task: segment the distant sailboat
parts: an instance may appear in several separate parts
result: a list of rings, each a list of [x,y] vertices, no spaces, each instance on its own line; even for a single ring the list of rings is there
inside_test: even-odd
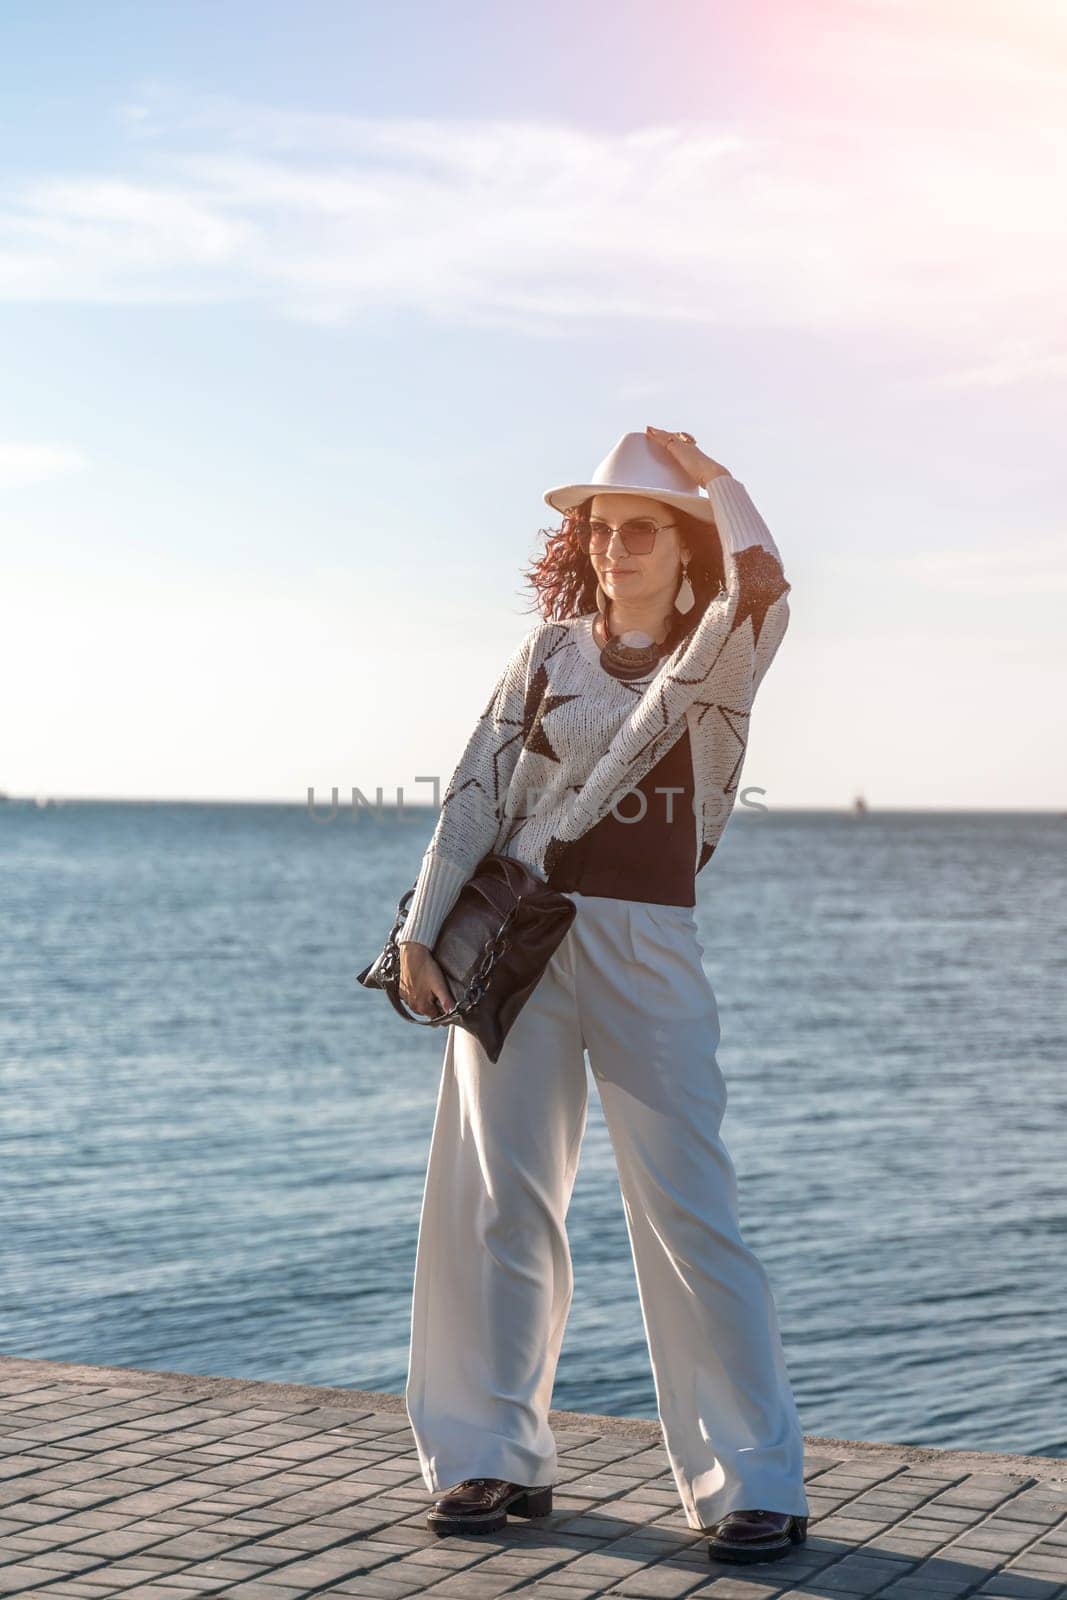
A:
[[[859,815],[867,814],[868,809],[867,802],[862,794],[857,794],[854,799],[852,808],[854,814]]]

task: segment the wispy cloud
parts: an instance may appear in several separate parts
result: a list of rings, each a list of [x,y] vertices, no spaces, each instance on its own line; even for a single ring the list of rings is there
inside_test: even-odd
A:
[[[50,445],[0,440],[0,488],[7,489],[26,487],[82,469],[86,463],[84,457],[75,450]]]
[[[788,89],[738,125],[661,123],[617,133],[531,120],[387,119],[284,110],[221,99],[188,100],[162,84],[145,85],[120,111],[128,153],[121,172],[29,177],[12,189],[0,219],[0,298],[27,301],[147,302],[253,301],[284,317],[340,326],[383,311],[415,312],[441,321],[554,336],[616,318],[910,337],[944,356],[944,382],[993,386],[1061,373],[1067,352],[1061,285],[1067,275],[1067,236],[1058,197],[1067,133],[1046,111],[1061,62],[1042,47],[1051,14],[1036,0],[1021,0],[1012,48],[1000,48],[981,0],[949,30],[934,30],[911,3],[836,2],[824,31],[805,34],[806,65],[847,88],[826,106]]]
[[[986,357],[970,365],[962,365],[944,373],[940,380],[943,387],[1005,387],[1027,378],[1041,378],[1060,379],[1067,375],[1067,345],[1050,349],[1043,340],[1036,337],[1019,341],[1006,336],[995,344]]]
[[[1001,545],[976,549],[928,551],[892,561],[893,570],[925,587],[974,595],[1041,594],[1067,591],[1067,540],[1063,536],[1037,534],[1030,536],[1015,536]]]

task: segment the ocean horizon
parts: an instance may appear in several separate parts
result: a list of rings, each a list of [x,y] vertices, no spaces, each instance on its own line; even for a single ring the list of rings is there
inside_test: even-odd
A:
[[[444,1042],[442,1031],[407,1024],[354,977],[379,951],[431,834],[437,808],[417,802],[351,817],[348,789],[331,824],[294,801],[120,799],[6,795],[0,809],[0,1169],[5,1271],[0,1289],[0,1349],[8,1355],[403,1392],[416,1226]],[[837,1437],[1067,1457],[1067,1421],[1060,1392],[1067,1216],[1062,1149],[1067,1093],[1066,811],[881,808],[868,798],[868,810],[738,806],[715,855],[697,879],[697,926],[723,1027],[719,1058],[730,1095],[722,1132],[738,1171],[742,1228],[774,1284],[789,1370],[805,1432]],[[611,1147],[590,1073],[589,1121],[568,1222],[576,1285],[552,1403],[566,1409],[651,1418],[656,1406]]]

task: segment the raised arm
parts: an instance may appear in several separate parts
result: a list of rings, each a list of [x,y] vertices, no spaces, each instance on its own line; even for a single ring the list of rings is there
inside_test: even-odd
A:
[[[788,584],[776,542],[743,483],[724,470],[709,477],[706,485],[723,549],[726,593],[709,608],[684,646],[677,669],[678,677],[689,678],[690,670],[710,676],[729,655],[728,645],[735,654],[748,655],[748,661],[734,663],[733,669],[747,693],[749,706],[784,636],[789,623]],[[714,613],[713,606],[720,607],[720,616]]]
[[[695,704],[727,726],[731,738],[743,748],[747,737],[747,719],[757,690],[784,635],[789,620],[788,584],[776,543],[743,484],[692,445],[679,444],[676,457],[706,484],[721,542],[724,567],[724,591],[709,603],[693,631],[664,659],[580,791],[570,801],[557,831],[563,842],[580,836],[605,814],[620,792],[639,782],[671,744],[688,709]]]
[[[413,941],[432,946],[444,920],[480,859],[494,844],[503,815],[504,799],[523,744],[529,669],[534,643],[543,625],[539,622],[524,637],[505,667],[471,735],[446,788],[435,829],[425,853],[405,921],[398,935],[398,943]]]

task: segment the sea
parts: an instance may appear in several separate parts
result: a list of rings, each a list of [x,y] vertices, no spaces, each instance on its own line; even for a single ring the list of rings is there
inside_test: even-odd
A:
[[[418,1212],[444,1045],[442,1030],[406,1023],[355,977],[380,951],[434,827],[433,809],[338,811],[316,805],[22,800],[0,803],[0,1353],[62,1361],[404,1392]],[[877,810],[736,810],[717,851],[698,879],[697,925],[723,1028],[719,1058],[730,1091],[722,1131],[738,1173],[741,1226],[773,1284],[787,1362],[805,1433],[840,1438],[1067,1457],[1067,814]],[[562,1409],[654,1418],[655,1398],[612,1151],[591,1072],[589,1119],[568,1223],[576,1285],[552,1403]]]

